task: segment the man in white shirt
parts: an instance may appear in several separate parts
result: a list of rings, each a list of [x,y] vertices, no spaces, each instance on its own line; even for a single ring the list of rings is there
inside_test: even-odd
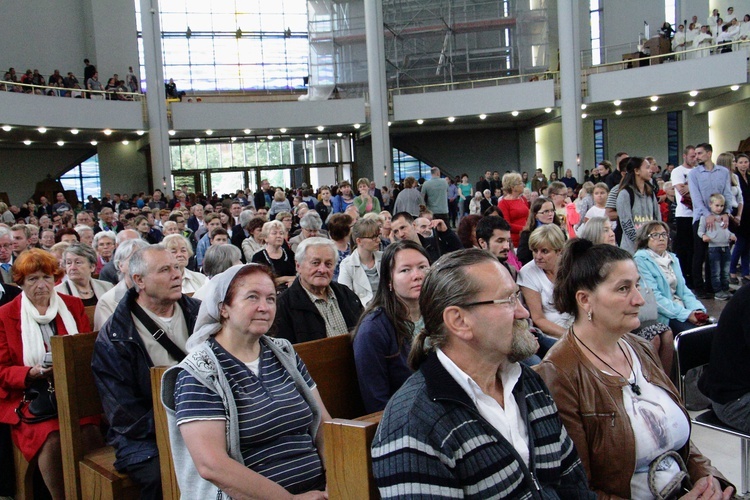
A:
[[[672,171],[670,178],[674,188],[676,201],[675,217],[676,235],[673,247],[677,256],[688,287],[692,288],[693,233],[692,226],[693,220],[692,201],[684,196],[689,194],[688,179],[688,173],[696,164],[696,155],[694,146],[689,145],[684,148],[683,155],[683,163]]]

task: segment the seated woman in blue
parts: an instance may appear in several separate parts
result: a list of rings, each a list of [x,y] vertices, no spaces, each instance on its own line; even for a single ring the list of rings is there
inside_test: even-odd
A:
[[[368,306],[354,332],[353,344],[355,363],[361,393],[366,411],[371,413],[383,410],[391,397],[412,373],[407,361],[412,340],[424,325],[419,305],[419,297],[422,285],[429,268],[429,259],[422,246],[410,240],[402,240],[388,245],[381,259],[380,279],[376,294]]]
[[[192,498],[285,498],[298,495],[311,499],[327,498],[322,452],[321,421],[330,417],[304,364],[287,341],[266,337],[276,314],[276,290],[272,273],[266,266],[255,264],[234,267],[216,276],[207,284],[208,290],[199,313],[194,334],[188,342],[189,354],[180,364],[167,371],[163,379],[161,398],[167,410],[170,438],[179,487]]]

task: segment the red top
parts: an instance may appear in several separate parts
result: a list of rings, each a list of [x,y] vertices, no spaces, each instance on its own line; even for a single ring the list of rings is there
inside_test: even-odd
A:
[[[525,198],[522,196],[517,199],[508,199],[504,196],[498,203],[498,208],[501,212],[504,218],[509,224],[511,228],[511,237],[514,247],[518,249],[519,241],[519,235],[526,223],[529,213],[529,205]]]

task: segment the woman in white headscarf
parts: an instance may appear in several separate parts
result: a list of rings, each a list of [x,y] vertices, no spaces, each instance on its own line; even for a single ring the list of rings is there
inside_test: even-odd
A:
[[[193,335],[186,346],[191,353],[178,365],[164,373],[161,399],[167,409],[170,437],[179,487],[196,498],[214,498],[254,496],[276,498],[298,495],[313,499],[327,498],[323,461],[321,423],[330,417],[304,364],[287,340],[270,338],[266,334],[273,324],[276,311],[276,290],[272,273],[266,265],[250,264],[231,268],[209,281]]]

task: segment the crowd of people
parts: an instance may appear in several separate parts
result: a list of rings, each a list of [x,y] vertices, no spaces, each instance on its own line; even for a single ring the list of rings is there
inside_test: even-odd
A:
[[[677,53],[691,51],[686,58],[702,57],[708,55],[712,52],[717,53],[731,52],[739,48],[739,44],[747,42],[750,36],[750,14],[746,14],[740,19],[734,14],[734,7],[729,6],[725,15],[721,15],[718,9],[714,9],[703,24],[695,14],[688,23],[687,19],[673,27],[668,21],[664,23],[659,31],[660,36],[669,40],[672,50]],[[696,51],[692,49],[701,49]]]
[[[98,330],[92,368],[108,425],[106,441],[116,449],[116,467],[141,486],[142,498],[161,498],[161,479],[155,435],[149,367],[168,365],[160,397],[166,409],[179,488],[200,498],[249,496],[327,498],[320,423],[330,417],[312,379],[293,344],[350,334],[363,405],[368,412],[385,411],[372,448],[374,477],[384,498],[423,494],[445,497],[531,496],[589,498],[596,494],[632,498],[685,493],[687,498],[729,498],[734,488],[690,443],[689,418],[670,379],[673,335],[711,320],[693,290],[698,282],[730,296],[728,240],[726,233],[738,195],[747,187],[745,155],[724,166],[713,164],[710,144],[686,148],[685,179],[678,168],[666,169],[673,185],[655,183],[656,160],[617,154],[615,173],[605,161],[580,185],[568,169],[565,176],[488,172],[473,186],[466,175],[450,179],[434,167],[428,180],[412,178],[379,188],[367,178],[317,188],[283,189],[263,180],[257,191],[207,197],[181,186],[167,198],[162,192],[106,195],[73,208],[62,192],[10,208],[0,203],[0,304],[0,420],[6,447],[0,453],[3,470],[10,468],[9,436],[28,460],[38,457],[43,479],[53,498],[64,498],[57,417],[38,421],[23,400],[26,391],[50,383],[54,367],[45,361],[50,336]],[[710,390],[730,420],[737,422],[737,381],[728,373],[711,372]],[[708,267],[690,275],[670,249],[676,233],[685,229]],[[99,419],[81,420],[86,447],[100,446]],[[678,225],[675,219],[689,216],[672,206],[687,198],[683,187],[692,199],[691,223]],[[736,243],[745,265],[746,240],[737,230]],[[96,307],[93,329],[83,313],[85,305]],[[473,210],[477,192],[485,206]],[[734,167],[741,177],[732,191]]]
[[[53,70],[48,78],[41,74],[38,69],[28,69],[19,77],[15,68],[11,67],[6,71],[0,85],[5,91],[32,94],[76,98],[119,100],[133,100],[131,93],[139,93],[140,82],[132,67],[129,67],[125,77],[121,79],[119,75],[115,74],[106,81],[100,80],[97,68],[85,58],[82,81],[70,70],[66,75],[62,75],[58,69]]]

